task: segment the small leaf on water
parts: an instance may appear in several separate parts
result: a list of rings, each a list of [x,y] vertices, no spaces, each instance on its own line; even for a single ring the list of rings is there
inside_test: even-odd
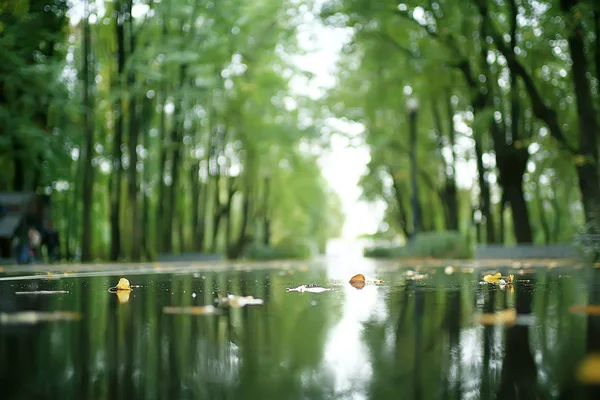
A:
[[[501,277],[501,273],[497,273],[493,275],[486,275],[483,277],[483,281],[489,283],[493,283],[498,282],[498,281]]]
[[[131,290],[131,288],[129,280],[125,278],[120,278],[120,279],[116,287],[117,290],[123,290],[127,291]]]
[[[364,275],[360,274],[356,274],[350,279],[350,283],[355,282],[363,282],[363,284],[366,280]]]
[[[513,274],[509,274],[508,278],[507,279],[507,283],[510,285],[514,283],[514,276]]]
[[[579,313],[591,315],[600,315],[600,305],[574,305],[569,308],[569,312],[575,313]]]
[[[120,278],[120,279],[117,285],[108,289],[109,291],[110,292],[127,291],[127,292],[132,290],[131,287],[129,280],[125,278]]]
[[[588,384],[600,384],[600,353],[592,353],[587,355],[584,359],[580,364],[577,371],[577,378],[581,383]]]
[[[474,321],[485,325],[512,325],[516,322],[517,316],[516,309],[512,308],[508,308],[499,312],[493,313],[484,313],[476,314],[474,317]]]

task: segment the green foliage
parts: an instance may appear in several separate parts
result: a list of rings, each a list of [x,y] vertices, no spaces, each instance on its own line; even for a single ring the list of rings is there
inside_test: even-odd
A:
[[[365,257],[380,258],[396,258],[415,257],[453,259],[466,259],[472,257],[472,251],[465,236],[458,232],[452,231],[446,231],[444,232],[431,232],[418,234],[413,243],[409,242],[406,246],[400,247],[377,247],[365,249],[364,253]]]

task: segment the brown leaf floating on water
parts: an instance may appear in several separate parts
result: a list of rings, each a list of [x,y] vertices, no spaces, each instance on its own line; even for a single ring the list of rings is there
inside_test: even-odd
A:
[[[163,312],[167,314],[173,314],[196,315],[210,315],[214,314],[218,311],[217,308],[211,305],[207,305],[205,306],[200,306],[178,307],[172,307],[168,306],[163,308]]]
[[[350,283],[355,282],[360,282],[365,283],[366,279],[364,275],[362,274],[356,274],[350,279]]]
[[[591,315],[600,315],[600,305],[574,305],[569,308],[569,312],[576,313],[581,313]]]
[[[578,367],[577,374],[577,378],[581,383],[588,384],[600,384],[600,353],[591,353],[585,357]]]
[[[513,308],[509,308],[495,313],[484,313],[476,314],[474,317],[474,321],[485,325],[512,325],[516,322],[517,314],[516,309]]]

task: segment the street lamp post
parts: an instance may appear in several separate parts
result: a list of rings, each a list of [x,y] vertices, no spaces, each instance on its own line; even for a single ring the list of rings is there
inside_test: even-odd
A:
[[[412,190],[411,204],[413,219],[413,237],[414,239],[421,229],[421,215],[418,197],[417,166],[416,156],[417,148],[417,114],[419,106],[418,98],[410,97],[406,102],[406,106],[409,114],[410,154],[409,152],[410,160],[410,175]]]

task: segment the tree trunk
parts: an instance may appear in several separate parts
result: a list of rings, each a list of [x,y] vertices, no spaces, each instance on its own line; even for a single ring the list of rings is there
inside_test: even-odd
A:
[[[123,140],[123,99],[124,95],[122,79],[125,65],[125,48],[124,25],[125,12],[121,1],[116,0],[114,5],[117,16],[115,21],[117,44],[117,62],[118,66],[117,70],[116,83],[119,94],[114,106],[114,113],[116,121],[115,126],[115,134],[113,138],[113,168],[111,176],[111,211],[110,215],[111,229],[111,245],[110,260],[117,261],[121,254],[120,218],[121,200],[122,169],[121,162],[121,147]]]
[[[403,203],[402,193],[399,184],[392,174],[392,178],[394,193],[397,203],[399,215],[399,224],[407,240],[411,238],[413,234],[408,228],[408,218],[406,210]]]
[[[575,96],[577,103],[579,134],[580,138],[579,153],[585,157],[577,167],[579,182],[586,219],[589,222],[599,217],[600,195],[600,184],[597,165],[598,159],[598,146],[597,142],[598,130],[598,125],[594,108],[590,85],[587,75],[588,71],[585,51],[584,32],[580,19],[576,14],[580,11],[573,10],[578,4],[579,0],[561,0],[560,5],[563,12],[570,15],[570,21],[573,25],[566,32],[571,54],[572,66],[572,73],[574,84]]]
[[[479,208],[485,220],[486,236],[487,243],[495,243],[495,233],[494,222],[491,210],[490,191],[489,184],[485,176],[485,168],[483,164],[483,158],[482,160],[483,152],[481,142],[479,138],[475,138],[475,146],[476,160],[478,171],[478,181],[480,189],[480,203]]]
[[[265,246],[270,246],[270,235],[271,237],[270,228],[270,221],[269,214],[270,208],[269,204],[270,190],[270,177],[266,176],[264,180],[263,205],[264,230],[263,235],[263,242]]]
[[[535,193],[537,202],[540,221],[544,235],[544,244],[550,244],[552,239],[551,236],[550,228],[547,216],[544,205],[544,200],[541,193],[539,180],[535,184]]]
[[[444,171],[445,183],[440,196],[444,213],[445,227],[447,230],[458,231],[458,204],[455,177],[455,162],[454,141],[453,112],[449,96],[447,100],[448,111],[448,115],[450,122],[448,128],[448,138],[452,153],[452,160],[450,164],[447,163],[443,155],[444,144],[443,135],[442,123],[436,101],[432,101],[432,113],[438,135],[437,141],[439,156],[441,160]]]
[[[505,185],[503,188],[506,194],[507,201],[511,205],[513,228],[516,240],[518,244],[527,243],[533,243],[531,227],[529,223],[529,215],[526,201],[525,200],[522,185],[516,182]]]
[[[220,177],[217,173],[213,178],[213,187],[214,191],[213,196],[213,226],[211,246],[211,252],[214,253],[217,251],[217,240],[218,234],[222,213],[222,207],[220,203],[220,187],[219,183],[220,181]]]
[[[200,251],[201,245],[198,240],[200,233],[200,198],[201,194],[200,189],[201,185],[199,179],[199,167],[197,162],[193,162],[190,171],[190,181],[192,196],[192,228],[193,246],[192,246],[195,251]]]
[[[149,163],[150,165],[150,134],[149,130],[151,121],[151,116],[153,112],[153,100],[147,97],[143,97],[142,103],[141,120],[142,145],[147,155],[144,161],[142,180],[142,186],[143,190],[141,190],[142,204],[141,240],[143,249],[143,253],[146,260],[150,260],[152,256],[150,240],[150,197],[148,194],[148,189],[151,179]]]
[[[90,66],[91,51],[91,34],[89,22],[89,0],[86,0],[84,4],[85,9],[84,13],[83,30],[83,89],[84,125],[85,138],[81,164],[83,169],[82,178],[82,249],[81,258],[82,262],[86,262],[91,261],[92,257],[91,250],[91,244],[93,231],[92,220],[92,215],[94,179],[94,171],[92,163],[94,140],[94,124],[92,111],[93,107],[90,91],[94,74],[92,72],[94,67]]]
[[[171,232],[165,232],[165,217],[166,209],[165,205],[166,195],[166,186],[165,181],[166,163],[168,158],[170,147],[170,139],[166,124],[166,105],[168,100],[166,84],[163,83],[161,93],[162,91],[162,99],[161,104],[162,106],[160,118],[160,129],[159,150],[160,154],[159,161],[159,169],[158,196],[157,200],[158,211],[156,219],[156,248],[159,253],[163,250],[165,245],[164,241],[167,234]]]
[[[138,129],[137,97],[135,81],[135,74],[131,66],[127,75],[127,84],[129,92],[129,128],[128,147],[129,159],[128,182],[128,201],[131,208],[131,241],[131,261],[138,261],[141,259],[142,247],[140,232],[139,205],[138,198],[139,189],[137,179],[137,165],[138,159],[137,152],[138,138],[139,134]],[[133,23],[133,17],[130,16],[128,20],[129,32],[129,44],[130,58],[135,53],[136,43],[136,38]],[[133,5],[133,0],[129,0],[129,5],[128,9],[130,13]]]

